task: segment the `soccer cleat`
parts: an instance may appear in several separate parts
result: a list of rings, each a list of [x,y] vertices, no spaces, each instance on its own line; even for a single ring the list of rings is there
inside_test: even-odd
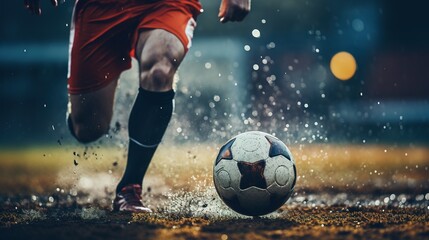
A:
[[[151,213],[152,211],[148,208],[144,206],[141,200],[142,200],[141,193],[142,195],[142,189],[141,185],[137,184],[131,184],[122,188],[120,192],[118,193],[117,193],[116,197],[113,202],[113,210],[115,211],[119,211],[143,213]]]

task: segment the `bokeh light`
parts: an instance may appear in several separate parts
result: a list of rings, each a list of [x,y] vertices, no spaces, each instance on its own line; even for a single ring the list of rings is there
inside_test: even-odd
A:
[[[330,67],[331,71],[335,77],[341,80],[347,80],[351,79],[354,75],[356,71],[357,67],[356,61],[352,54],[351,54],[347,52],[343,51],[335,54],[332,58],[330,63]]]

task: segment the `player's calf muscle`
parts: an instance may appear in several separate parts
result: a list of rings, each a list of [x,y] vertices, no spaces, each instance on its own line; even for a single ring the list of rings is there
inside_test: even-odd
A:
[[[85,121],[79,121],[73,122],[73,126],[74,134],[73,134],[77,140],[83,143],[86,143],[94,141],[98,139],[105,134],[107,134],[109,130],[109,123],[105,121],[100,121],[96,122],[92,121],[87,121],[83,120]]]
[[[86,143],[94,141],[98,139],[103,135],[108,133],[110,126],[111,115],[112,115],[109,111],[103,112],[98,111],[93,108],[86,108],[82,106],[79,108],[75,107],[75,110],[70,113],[72,127],[69,129],[73,131],[72,134],[79,142]]]

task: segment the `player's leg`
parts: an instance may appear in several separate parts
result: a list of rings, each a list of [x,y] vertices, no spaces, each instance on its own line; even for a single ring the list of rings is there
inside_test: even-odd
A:
[[[118,9],[123,9],[126,3],[119,1],[115,2],[91,0],[76,1],[72,19],[70,42],[70,51],[68,84],[69,100],[68,125],[72,134],[81,142],[87,143],[96,140],[108,132],[112,115],[115,91],[120,74],[131,66],[131,60],[129,53],[132,47],[130,43],[131,39],[130,34],[135,28],[137,22],[128,19],[127,14],[118,14]]]
[[[69,106],[68,125],[73,136],[79,141],[83,143],[87,143],[96,140],[108,132],[113,112],[113,107],[115,90],[118,82],[114,80],[106,86],[93,92],[81,94],[69,94]]]
[[[130,115],[129,124],[129,134],[130,138],[127,164],[124,175],[117,188],[118,193],[114,203],[114,209],[130,211],[146,212],[150,211],[141,204],[141,187],[142,181],[154,153],[163,136],[172,115],[174,94],[173,87],[173,79],[176,71],[190,45],[196,23],[194,19],[200,12],[201,6],[197,0],[185,0],[181,1],[156,1],[148,5],[150,12],[143,18],[138,27],[139,31],[135,51],[139,62],[140,80],[140,88]]]
[[[123,177],[117,188],[117,193],[125,186],[132,184],[141,184],[144,176],[154,153],[163,136],[171,117],[173,110],[173,100],[174,96],[173,83],[174,75],[178,67],[185,55],[185,50],[181,41],[174,35],[164,30],[158,29],[141,32],[139,38],[136,48],[137,57],[139,61],[140,79],[140,88],[130,115],[129,124],[129,148],[127,166]]]

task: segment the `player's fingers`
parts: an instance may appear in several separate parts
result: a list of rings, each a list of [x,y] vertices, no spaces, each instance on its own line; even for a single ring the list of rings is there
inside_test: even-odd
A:
[[[233,4],[230,4],[225,6],[225,11],[223,17],[220,19],[222,23],[225,23],[231,21],[235,21],[235,19],[236,11],[238,10],[237,5]]]
[[[231,6],[228,8],[223,21],[221,22],[234,21],[242,21],[247,15],[250,11],[250,1],[242,1],[241,4]]]
[[[51,0],[52,5],[56,7],[58,6],[58,0]]]
[[[219,20],[223,23],[225,23],[231,21],[233,16],[233,11],[231,9],[227,9],[225,12],[224,16]]]
[[[41,15],[40,1],[39,0],[35,0],[34,2],[34,6],[33,11],[36,15]]]
[[[248,13],[249,12],[242,9],[239,10],[238,9],[234,15],[233,21],[241,21],[245,18]]]
[[[234,7],[235,8],[230,9],[230,11],[228,11],[226,16],[225,17],[226,21],[225,22],[229,21],[233,22],[242,20],[244,17],[245,16],[243,12],[239,9]]]
[[[222,1],[220,7],[218,16],[221,22],[224,22],[226,14],[227,14],[227,10],[228,8],[226,3],[224,2],[226,1]]]

